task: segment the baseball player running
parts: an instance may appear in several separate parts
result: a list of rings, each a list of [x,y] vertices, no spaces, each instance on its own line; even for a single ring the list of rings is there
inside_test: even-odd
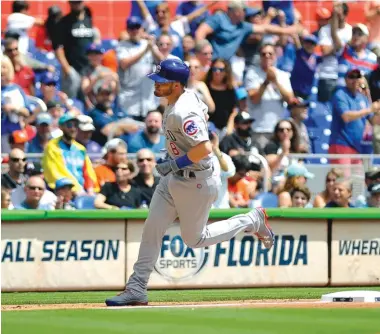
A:
[[[266,248],[271,248],[274,241],[274,235],[267,221],[267,217],[264,209],[257,208],[246,214],[240,214],[229,219],[207,225],[210,208],[217,197],[220,179],[214,171],[212,155],[212,145],[209,140],[207,124],[207,107],[194,93],[185,89],[189,74],[189,67],[179,59],[165,59],[157,68],[155,72],[147,76],[155,82],[155,90],[154,94],[158,97],[165,97],[168,102],[163,119],[163,127],[166,138],[166,147],[169,159],[157,162],[156,170],[162,176],[151,201],[149,214],[145,223],[137,261],[134,266],[134,271],[126,285],[126,289],[119,295],[106,300],[106,306],[148,305],[147,284],[160,252],[163,237],[169,225],[179,218],[181,234],[184,241],[188,246],[193,248],[204,247],[228,240],[243,231],[250,234],[255,234],[263,243]]]

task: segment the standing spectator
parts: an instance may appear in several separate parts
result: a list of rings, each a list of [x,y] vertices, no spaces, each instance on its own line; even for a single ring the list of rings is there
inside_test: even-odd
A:
[[[361,154],[361,144],[367,120],[372,123],[374,122],[378,123],[379,117],[374,118],[375,114],[380,114],[380,102],[374,102],[371,106],[368,100],[363,94],[358,92],[360,84],[360,80],[362,76],[359,70],[355,69],[347,72],[345,80],[346,86],[336,92],[333,97],[332,103],[333,107],[331,131],[330,141],[329,154],[346,154],[347,158],[335,160],[331,163],[346,164],[361,163],[356,159],[350,159],[349,154]]]
[[[148,149],[141,149],[137,152],[136,159],[137,159],[138,173],[133,179],[133,184],[138,187],[141,192],[142,196],[142,205],[143,203],[148,206],[149,206],[155,190],[159,182],[160,178],[153,175],[153,171],[156,164],[155,158],[153,152]]]
[[[1,191],[1,209],[4,210],[8,210],[13,209],[13,206],[11,202],[11,193],[10,189],[4,188],[2,186]]]
[[[178,4],[176,11],[177,18],[183,17],[188,15],[203,7],[205,5],[200,1],[185,1]],[[208,10],[207,10],[200,15],[196,18],[192,20],[189,24],[191,36],[195,36],[195,32],[198,27],[210,14]]]
[[[245,154],[249,152],[259,154],[261,154],[261,150],[257,147],[259,146],[252,138],[252,124],[254,121],[247,112],[240,112],[234,119],[234,123],[235,127],[234,132],[230,135],[225,136],[220,143],[220,147],[221,151],[227,154],[231,157],[240,154]]]
[[[333,10],[332,19],[335,25],[329,24],[321,28],[319,34],[319,45],[321,46],[322,56],[322,62],[319,69],[318,94],[318,101],[322,102],[326,102],[330,100],[336,88],[338,76],[338,61],[336,53],[340,50],[336,45],[336,40],[333,41],[332,34],[332,30],[336,31],[337,38],[339,39],[339,44],[341,47],[346,45],[352,39],[352,28],[346,21],[349,10],[347,3],[336,3]]]
[[[142,21],[136,17],[130,17],[127,21],[127,30],[131,40],[120,42],[117,49],[117,55],[119,63],[119,67],[118,72],[120,80],[121,89],[120,98],[120,104],[130,117],[140,120],[144,119],[148,111],[156,108],[158,104],[154,96],[154,83],[145,76],[152,71],[155,58],[161,60],[160,52],[154,47],[154,43],[152,39],[143,39],[143,34]]]
[[[317,30],[313,32],[313,36],[314,34],[317,38],[319,35],[321,28],[329,24],[329,21],[331,17],[331,11],[328,9],[324,7],[318,7],[316,10],[316,14]]]
[[[26,180],[26,178],[24,174],[26,161],[25,154],[22,150],[16,148],[11,151],[9,155],[9,171],[1,175],[1,186],[10,189],[14,189],[23,186]]]
[[[99,185],[102,186],[107,182],[116,182],[116,173],[115,175],[116,166],[120,163],[127,163],[127,147],[126,143],[122,140],[118,138],[114,138],[106,143],[103,150],[105,163],[96,167],[95,170]]]
[[[308,117],[308,108],[310,104],[308,101],[305,101],[301,98],[296,98],[290,102],[288,106],[291,116],[291,120],[293,121],[297,128],[300,140],[299,144],[299,148],[302,152],[309,153],[311,149],[309,136],[307,128],[304,122]]]
[[[61,19],[63,15],[61,8],[57,5],[53,5],[48,8],[48,16],[43,25],[40,26],[36,34],[36,47],[42,50],[47,51],[53,51],[52,41],[56,39],[58,34],[59,34],[57,28],[58,28],[58,24]]]
[[[207,73],[208,73],[212,63],[213,53],[212,45],[207,39],[196,42],[195,49],[195,54],[200,63],[201,66],[199,75],[198,80],[202,80],[201,81],[205,80]]]
[[[161,59],[175,58],[179,58],[173,54],[172,55],[173,47],[173,40],[172,36],[167,33],[164,32],[158,37],[157,42],[157,46],[161,56],[160,58],[156,59],[155,63],[158,65],[159,64]]]
[[[237,99],[235,93],[232,71],[229,62],[223,59],[215,59],[212,63],[211,67],[208,72],[205,81],[215,105],[215,111],[210,114],[209,122],[213,123],[220,132],[233,120],[230,117],[233,112],[237,112]]]
[[[237,155],[232,158],[232,160],[236,170],[235,175],[231,176],[228,180],[229,203],[231,208],[244,208],[248,207],[249,202],[250,198],[249,187],[249,183],[246,179],[251,166],[247,156],[243,155]]]
[[[56,138],[62,136],[62,132],[60,128],[59,127],[59,121],[60,117],[64,115],[65,111],[64,107],[57,101],[49,101],[46,105],[47,109],[47,113],[51,116],[52,120],[51,127],[51,132],[52,138]]]
[[[271,8],[275,9],[276,11],[277,12],[281,10],[285,13],[286,20],[286,24],[289,25],[295,24],[294,23],[296,19],[295,16],[295,10],[293,2],[293,0],[286,0],[278,1],[264,0],[266,1],[262,1],[262,6],[266,13]],[[277,24],[280,22],[276,19],[275,18],[272,22]]]
[[[81,79],[79,74],[88,64],[88,59],[86,55],[86,47],[94,41],[94,33],[92,21],[92,18],[89,16],[83,1],[79,1],[69,0],[70,9],[70,13],[63,17],[58,24],[57,31],[58,32],[56,40],[53,40],[53,47],[56,53],[57,58],[62,67],[62,79],[61,86],[63,91],[71,98],[75,98],[79,92]]]
[[[326,204],[325,208],[332,208],[336,207],[345,208],[353,208],[355,207],[351,202],[353,186],[352,182],[344,179],[338,179],[335,184],[334,186],[334,190],[333,197],[332,201]]]
[[[33,140],[29,144],[27,150],[28,153],[43,153],[46,146],[48,142],[52,137],[51,125],[53,120],[51,115],[48,113],[39,113],[36,119],[36,127],[37,131],[36,135]]]
[[[273,25],[261,24],[263,25],[254,25],[244,21],[245,17],[245,5],[243,0],[233,0],[228,2],[228,6],[227,13],[220,12],[211,16],[199,26],[195,34],[196,38],[196,41],[200,41],[209,38],[214,50],[214,58],[223,58],[229,60],[236,52],[243,41],[252,33],[291,34],[297,33],[297,29],[294,27],[285,27],[285,28]]]
[[[32,209],[45,210],[50,210],[51,208],[41,203],[41,200],[46,188],[43,179],[38,176],[33,176],[28,179],[24,188],[26,196],[24,201],[19,205],[14,207],[17,209],[26,210]]]
[[[378,0],[374,0],[376,1],[367,1],[366,0],[364,10],[365,14],[368,24],[369,31],[370,33],[369,40],[370,46],[369,44],[370,49],[372,49],[376,47],[380,47],[380,1]]]
[[[58,180],[57,179],[55,186],[55,193],[57,197],[57,201],[56,204],[55,209],[72,210],[76,210],[74,203],[72,202],[73,196],[72,188],[74,187],[74,183],[70,179],[66,178],[62,178]]]
[[[377,58],[375,54],[367,49],[369,32],[368,28],[363,24],[359,23],[354,26],[352,30],[352,38],[350,44],[343,48],[333,24],[332,35],[335,45],[340,51],[338,74],[338,86],[342,87],[345,86],[345,74],[349,71],[356,68],[360,70],[365,76],[377,67]]]
[[[334,188],[337,179],[339,179],[343,177],[343,171],[339,169],[333,168],[327,173],[325,181],[325,190],[320,193],[316,196],[314,200],[313,207],[318,208],[323,208],[325,207],[327,203],[331,202],[333,200]]]
[[[315,75],[317,70],[317,66],[322,60],[322,58],[316,54],[315,50],[318,43],[317,37],[313,35],[308,35],[303,38],[301,46],[298,35],[294,37],[295,43],[297,48],[295,61],[293,69],[291,73],[291,84],[295,95],[300,97],[304,99],[308,99],[311,93],[312,88],[314,83]]]
[[[305,208],[308,204],[310,200],[311,196],[310,191],[306,186],[295,186],[290,192],[291,200],[292,204],[291,207],[300,208]]]
[[[144,148],[148,148],[155,153],[159,153],[161,149],[164,149],[165,145],[165,137],[161,134],[162,126],[162,114],[156,110],[149,111],[145,119],[145,128],[138,132],[129,136],[127,141],[128,145],[128,149],[130,153],[135,153]]]
[[[264,44],[260,50],[260,67],[252,67],[247,70],[245,81],[245,88],[247,89],[249,97],[248,106],[248,110],[251,116],[255,119],[254,136],[255,140],[260,144],[261,148],[265,147],[272,136],[275,125],[280,119],[284,117],[285,110],[283,105],[283,101],[288,102],[293,98],[293,93],[288,73],[275,68],[276,56],[274,46],[269,44]]]
[[[195,41],[193,37],[189,34],[188,34],[184,36],[182,40],[182,44],[184,55],[184,59],[185,61],[189,61],[190,58],[194,56]]]
[[[73,191],[78,195],[85,191],[91,195],[99,189],[95,173],[93,169],[92,164],[87,154],[86,150],[82,145],[75,141],[77,135],[79,122],[77,118],[70,113],[67,113],[59,119],[59,125],[63,133],[62,137],[50,140],[46,147],[42,160],[46,181],[51,189],[55,189],[55,182],[60,179],[65,177],[71,179],[75,185]]]
[[[215,110],[215,104],[212,98],[209,90],[206,84],[198,79],[201,68],[201,65],[198,59],[194,57],[191,57],[188,62],[189,67],[190,69],[190,73],[187,85],[187,89],[194,91],[201,100],[206,104],[208,108],[208,112],[212,114]]]
[[[76,139],[77,142],[81,144],[85,147],[88,154],[93,155],[101,154],[102,148],[99,144],[92,140],[91,139],[92,136],[95,129],[92,118],[86,115],[80,115],[77,117],[79,121],[78,129],[78,133]]]
[[[130,171],[127,163],[119,163],[116,167],[116,182],[105,183],[102,187],[99,194],[98,193],[95,199],[95,208],[100,209],[135,209],[140,207],[142,203],[142,196],[141,192],[139,188],[133,185],[130,180]]]
[[[14,39],[7,39],[4,44],[4,52],[6,56],[8,56],[12,63],[14,70],[14,78],[13,82],[21,87],[26,95],[34,95],[34,91],[35,77],[33,70],[28,66],[24,62],[19,51],[18,45],[18,41]]]
[[[125,122],[120,120],[118,110],[114,104],[115,96],[114,92],[115,90],[111,82],[104,82],[103,84],[94,86],[95,108],[89,111],[88,115],[94,120],[95,131],[92,139],[102,146],[107,142],[108,138],[118,137],[124,134],[136,131],[136,126],[132,123]]]

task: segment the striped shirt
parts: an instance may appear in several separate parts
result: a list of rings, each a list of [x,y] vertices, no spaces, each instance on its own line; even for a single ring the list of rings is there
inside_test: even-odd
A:
[[[345,76],[348,71],[354,69],[359,69],[363,75],[366,75],[377,68],[377,58],[375,54],[367,49],[364,50],[364,56],[359,58],[359,57],[355,51],[352,47],[347,45],[343,50],[343,51],[339,58],[338,73],[338,87],[346,87],[345,80]]]

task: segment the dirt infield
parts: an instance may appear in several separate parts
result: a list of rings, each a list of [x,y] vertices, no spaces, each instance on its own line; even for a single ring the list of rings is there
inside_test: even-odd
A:
[[[222,301],[210,302],[203,302],[165,303],[152,303],[148,306],[130,307],[116,307],[108,308],[102,303],[91,304],[87,303],[69,304],[45,304],[23,305],[3,305],[1,308],[2,311],[16,311],[39,310],[92,309],[107,309],[111,310],[116,309],[140,309],[163,308],[214,308],[218,307],[243,308],[307,308],[311,309],[318,308],[380,308],[380,303],[339,302],[322,302],[319,300],[299,300],[285,299],[275,300],[256,300],[236,301],[220,302]]]

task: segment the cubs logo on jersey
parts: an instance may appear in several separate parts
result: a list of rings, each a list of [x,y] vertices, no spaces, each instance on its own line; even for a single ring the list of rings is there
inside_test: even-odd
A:
[[[189,120],[184,123],[183,128],[184,131],[187,135],[192,136],[196,134],[199,130],[198,126],[197,126],[193,120]]]

